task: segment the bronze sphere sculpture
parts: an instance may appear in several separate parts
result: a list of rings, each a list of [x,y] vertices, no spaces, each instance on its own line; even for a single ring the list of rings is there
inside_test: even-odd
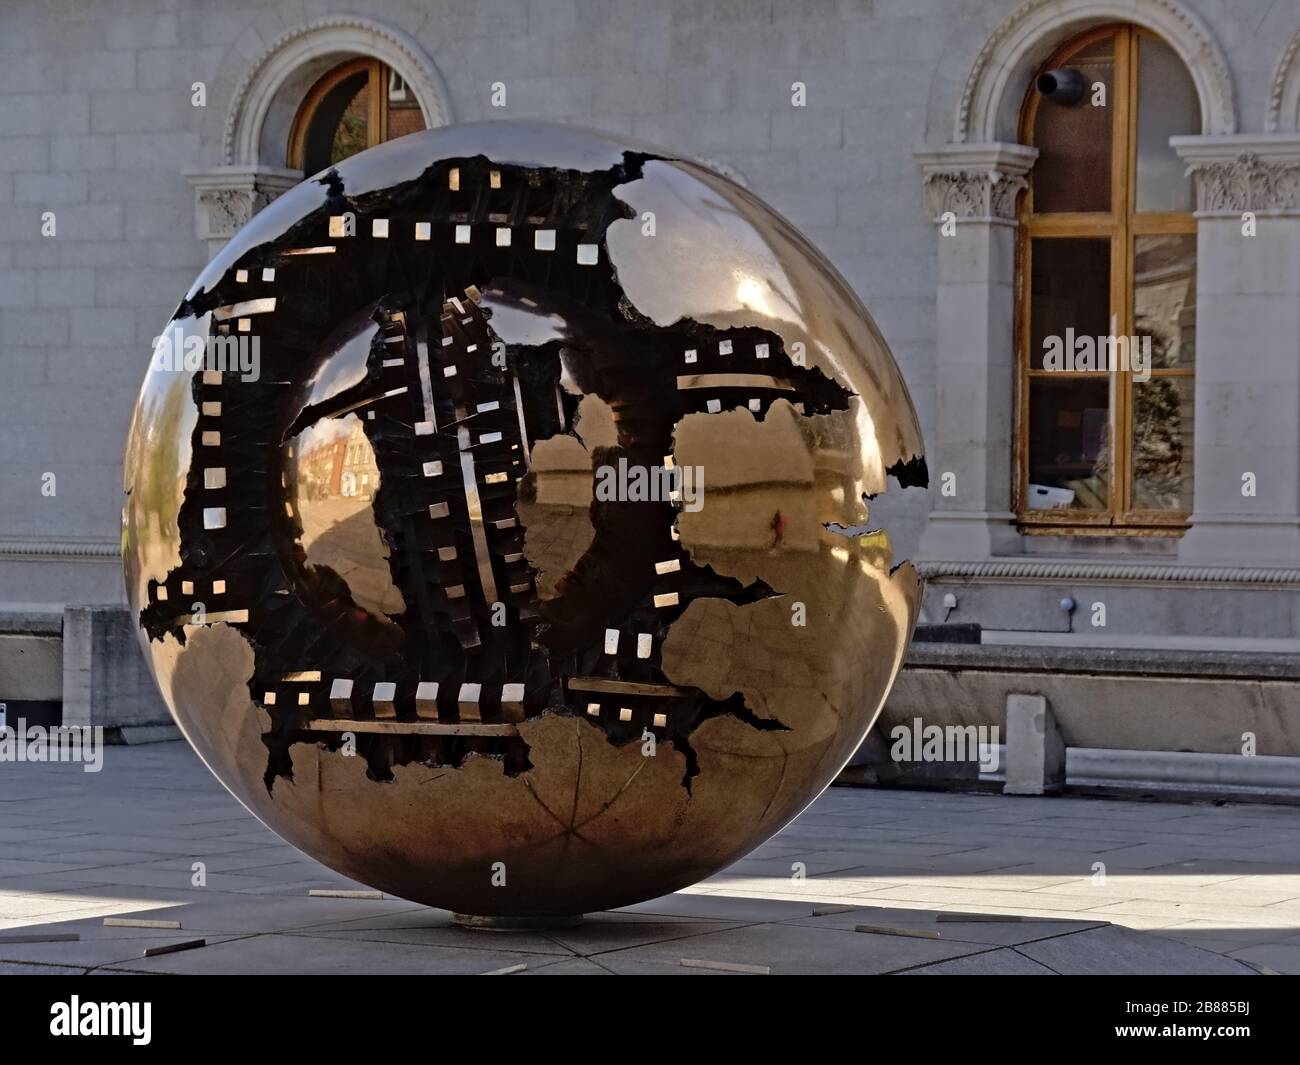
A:
[[[538,124],[486,123],[422,132],[364,152],[301,184],[257,214],[200,274],[157,344],[127,445],[123,542],[128,593],[147,658],[180,728],[213,773],[273,831],[338,871],[387,892],[470,915],[559,916],[625,905],[683,888],[736,860],[795,817],[831,782],[867,733],[899,668],[919,606],[920,580],[868,518],[867,505],[893,479],[902,487],[927,481],[915,412],[887,347],[849,286],[803,236],[749,192],[700,164],[594,133]]]

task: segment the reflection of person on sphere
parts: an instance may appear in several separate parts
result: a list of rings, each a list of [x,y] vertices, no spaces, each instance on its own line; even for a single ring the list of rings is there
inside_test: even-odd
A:
[[[783,514],[778,510],[773,516],[770,527],[773,533],[773,540],[770,548],[774,550],[779,547],[782,542],[786,525],[786,520]]]

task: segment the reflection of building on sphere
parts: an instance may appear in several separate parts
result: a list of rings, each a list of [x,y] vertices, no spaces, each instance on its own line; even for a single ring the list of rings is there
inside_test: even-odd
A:
[[[173,324],[192,332],[256,329],[265,370],[257,383],[206,373],[154,386],[188,391],[191,464],[178,499],[128,499],[128,580],[157,677],[186,734],[225,783],[277,831],[336,868],[395,893],[468,912],[577,912],[671,891],[732,861],[797,814],[840,769],[869,727],[900,663],[920,593],[915,573],[892,558],[884,531],[866,529],[868,500],[898,481],[925,483],[915,416],[887,349],[847,287],[795,231],[735,186],[697,165],[557,128],[494,124],[425,133],[360,155],[287,195],[248,225],[196,284]],[[127,472],[140,478],[151,460],[138,442],[156,405],[144,397]],[[211,596],[206,625],[192,625],[181,607],[189,594]],[[636,218],[649,209],[675,238],[643,239]],[[137,541],[170,518],[178,531],[172,543]],[[508,863],[508,887],[490,887],[487,866]],[[612,469],[622,478],[613,496],[593,488]],[[644,494],[626,487],[637,479],[678,488]]]
[[[314,499],[345,497],[369,500],[378,487],[379,474],[372,449],[365,435],[364,428],[359,420],[350,418],[346,435],[337,432],[330,438],[314,442],[300,453],[297,463],[299,494]]]

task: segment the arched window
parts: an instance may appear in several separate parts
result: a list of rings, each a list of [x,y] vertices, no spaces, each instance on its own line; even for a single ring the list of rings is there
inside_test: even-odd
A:
[[[288,149],[288,165],[312,175],[367,148],[425,128],[422,112],[414,94],[396,71],[375,59],[359,58],[335,67],[318,80],[306,96],[293,122]]]
[[[1017,512],[1023,532],[1178,534],[1191,511],[1196,274],[1196,234],[1191,183],[1168,138],[1201,130],[1200,108],[1193,80],[1175,52],[1159,38],[1136,27],[1114,26],[1091,31],[1057,51],[1041,69],[1022,107],[1021,139],[1040,150],[1022,206],[1019,254]]]

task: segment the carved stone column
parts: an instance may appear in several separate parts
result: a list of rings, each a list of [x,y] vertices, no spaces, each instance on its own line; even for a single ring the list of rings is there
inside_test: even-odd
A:
[[[222,166],[208,170],[187,172],[186,177],[195,191],[196,235],[207,243],[209,258],[213,257],[244,224],[269,203],[303,179],[301,171],[260,167]]]
[[[1017,199],[1038,151],[1011,143],[955,145],[916,153],[923,172],[929,207],[938,231],[938,283],[936,297],[936,423],[930,445],[934,504],[918,552],[923,560],[975,560],[1021,551],[1010,508],[1014,383],[1015,249]]]
[[[1191,527],[1180,544],[1179,559],[1197,563],[1295,563],[1300,560],[1300,135],[1245,135],[1176,137],[1171,142],[1197,180],[1197,322],[1194,442],[1194,494]]]

